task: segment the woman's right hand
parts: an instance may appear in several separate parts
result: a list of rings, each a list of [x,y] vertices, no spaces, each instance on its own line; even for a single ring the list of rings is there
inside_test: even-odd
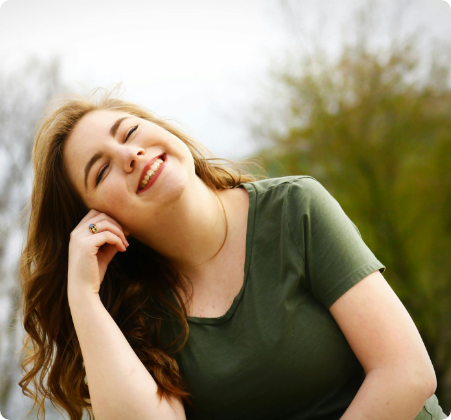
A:
[[[87,214],[79,223],[71,233],[69,245],[68,276],[68,296],[77,292],[98,293],[109,263],[118,251],[126,251],[128,243],[121,225],[109,216],[92,208]],[[91,223],[96,225],[98,231],[95,235],[88,229]]]

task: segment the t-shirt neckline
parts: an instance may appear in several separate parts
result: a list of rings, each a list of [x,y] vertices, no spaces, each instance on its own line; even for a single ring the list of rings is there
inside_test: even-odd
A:
[[[256,205],[256,190],[250,181],[246,183],[242,183],[236,187],[239,188],[245,188],[249,195],[249,202],[247,226],[246,237],[246,249],[243,284],[239,292],[234,299],[231,306],[223,316],[210,318],[202,317],[187,316],[187,322],[195,324],[203,324],[214,325],[221,324],[229,320],[234,314],[244,294],[248,280],[250,263],[251,259],[255,217]],[[171,289],[169,287],[170,298],[174,301],[178,308],[180,308],[180,306],[175,298]]]

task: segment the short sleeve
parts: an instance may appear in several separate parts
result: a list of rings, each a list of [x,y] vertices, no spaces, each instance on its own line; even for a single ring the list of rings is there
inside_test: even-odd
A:
[[[305,286],[312,292],[313,296],[328,309],[342,295],[354,285],[367,276],[377,270],[383,273],[386,268],[375,256],[363,240],[358,229],[345,213],[335,198],[313,177],[305,176],[298,176],[292,183],[288,192],[288,203],[287,207],[289,228],[293,240],[305,264]]]

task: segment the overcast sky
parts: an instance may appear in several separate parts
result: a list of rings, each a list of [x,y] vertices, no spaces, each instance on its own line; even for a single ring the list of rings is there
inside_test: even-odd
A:
[[[73,89],[107,87],[122,81],[126,89],[123,97],[144,105],[159,115],[177,120],[218,156],[229,158],[245,157],[257,150],[258,144],[254,143],[243,122],[251,106],[264,96],[271,62],[280,62],[293,39],[282,9],[283,0],[79,0],[75,1],[53,0],[8,0],[0,7],[0,72],[19,66],[30,53],[46,58],[58,53],[63,57],[63,77]],[[361,0],[301,0],[288,2],[296,5],[299,26],[314,33],[324,32],[326,42],[332,51],[338,48],[339,40],[337,33],[339,27],[348,21],[352,12]],[[440,38],[451,41],[451,7],[443,0],[415,0],[401,17],[403,25],[408,29],[423,26]],[[378,0],[385,14],[377,18],[376,23],[381,29],[387,21],[392,5],[401,1]],[[323,11],[328,11],[328,21],[318,17]]]

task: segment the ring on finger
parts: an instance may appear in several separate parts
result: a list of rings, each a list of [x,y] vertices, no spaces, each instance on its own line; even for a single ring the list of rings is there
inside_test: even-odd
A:
[[[96,224],[90,224],[89,226],[89,230],[94,234],[98,233],[98,230]]]

